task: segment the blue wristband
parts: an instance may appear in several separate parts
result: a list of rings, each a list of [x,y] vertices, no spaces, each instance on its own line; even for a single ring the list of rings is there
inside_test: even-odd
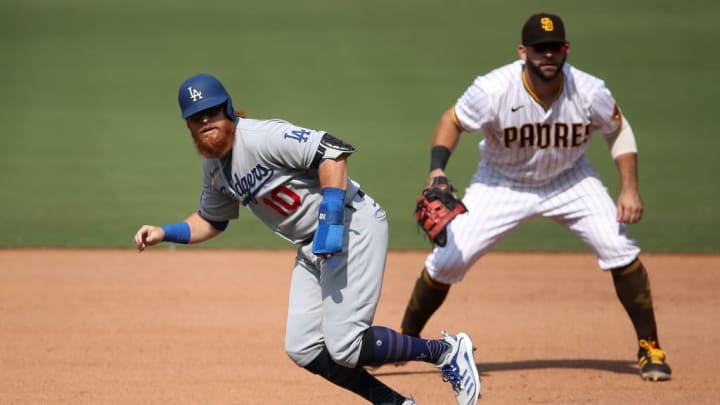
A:
[[[323,199],[319,207],[318,225],[313,242],[313,253],[318,254],[331,254],[341,252],[343,245],[344,223],[344,205],[345,191],[337,188],[325,188],[323,191]]]
[[[344,205],[345,191],[337,188],[325,188],[323,191],[323,198],[319,210],[319,223],[333,225],[343,224],[344,216]]]
[[[182,222],[166,225],[161,227],[165,233],[164,241],[184,244],[188,244],[190,240],[191,236],[191,230],[188,222]]]

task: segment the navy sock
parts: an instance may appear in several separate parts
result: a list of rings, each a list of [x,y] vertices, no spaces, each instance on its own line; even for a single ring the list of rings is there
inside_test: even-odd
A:
[[[389,328],[378,326],[373,326],[367,330],[363,340],[363,345],[360,357],[360,363],[363,365],[378,365],[397,362],[408,361],[423,361],[431,363],[437,363],[445,352],[450,348],[450,345],[442,339],[436,339],[430,340],[404,335]]]

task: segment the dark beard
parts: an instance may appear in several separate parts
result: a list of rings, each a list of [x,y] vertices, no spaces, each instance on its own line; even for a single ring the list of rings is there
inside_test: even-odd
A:
[[[204,158],[209,159],[218,159],[224,157],[232,147],[234,140],[234,133],[210,139],[197,137],[193,136],[193,140],[195,144],[197,152]]]
[[[550,76],[546,76],[539,67],[529,62],[526,62],[529,71],[536,77],[545,82],[549,82],[553,80],[561,74],[566,60],[566,56],[560,63],[556,72]]]

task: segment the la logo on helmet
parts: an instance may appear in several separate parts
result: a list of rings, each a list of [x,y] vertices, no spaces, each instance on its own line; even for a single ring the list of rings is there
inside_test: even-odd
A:
[[[191,87],[189,87],[187,88],[190,94],[190,96],[193,102],[197,101],[198,100],[203,99],[201,91],[198,90]]]

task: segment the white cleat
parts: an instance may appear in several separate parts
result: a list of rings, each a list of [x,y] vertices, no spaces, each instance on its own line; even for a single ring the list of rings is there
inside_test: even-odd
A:
[[[441,370],[443,376],[443,380],[450,383],[455,394],[458,405],[473,405],[477,404],[480,394],[481,387],[479,375],[473,354],[473,344],[469,336],[463,332],[456,335],[449,335],[443,330],[443,338],[451,347],[441,361],[435,366]]]

